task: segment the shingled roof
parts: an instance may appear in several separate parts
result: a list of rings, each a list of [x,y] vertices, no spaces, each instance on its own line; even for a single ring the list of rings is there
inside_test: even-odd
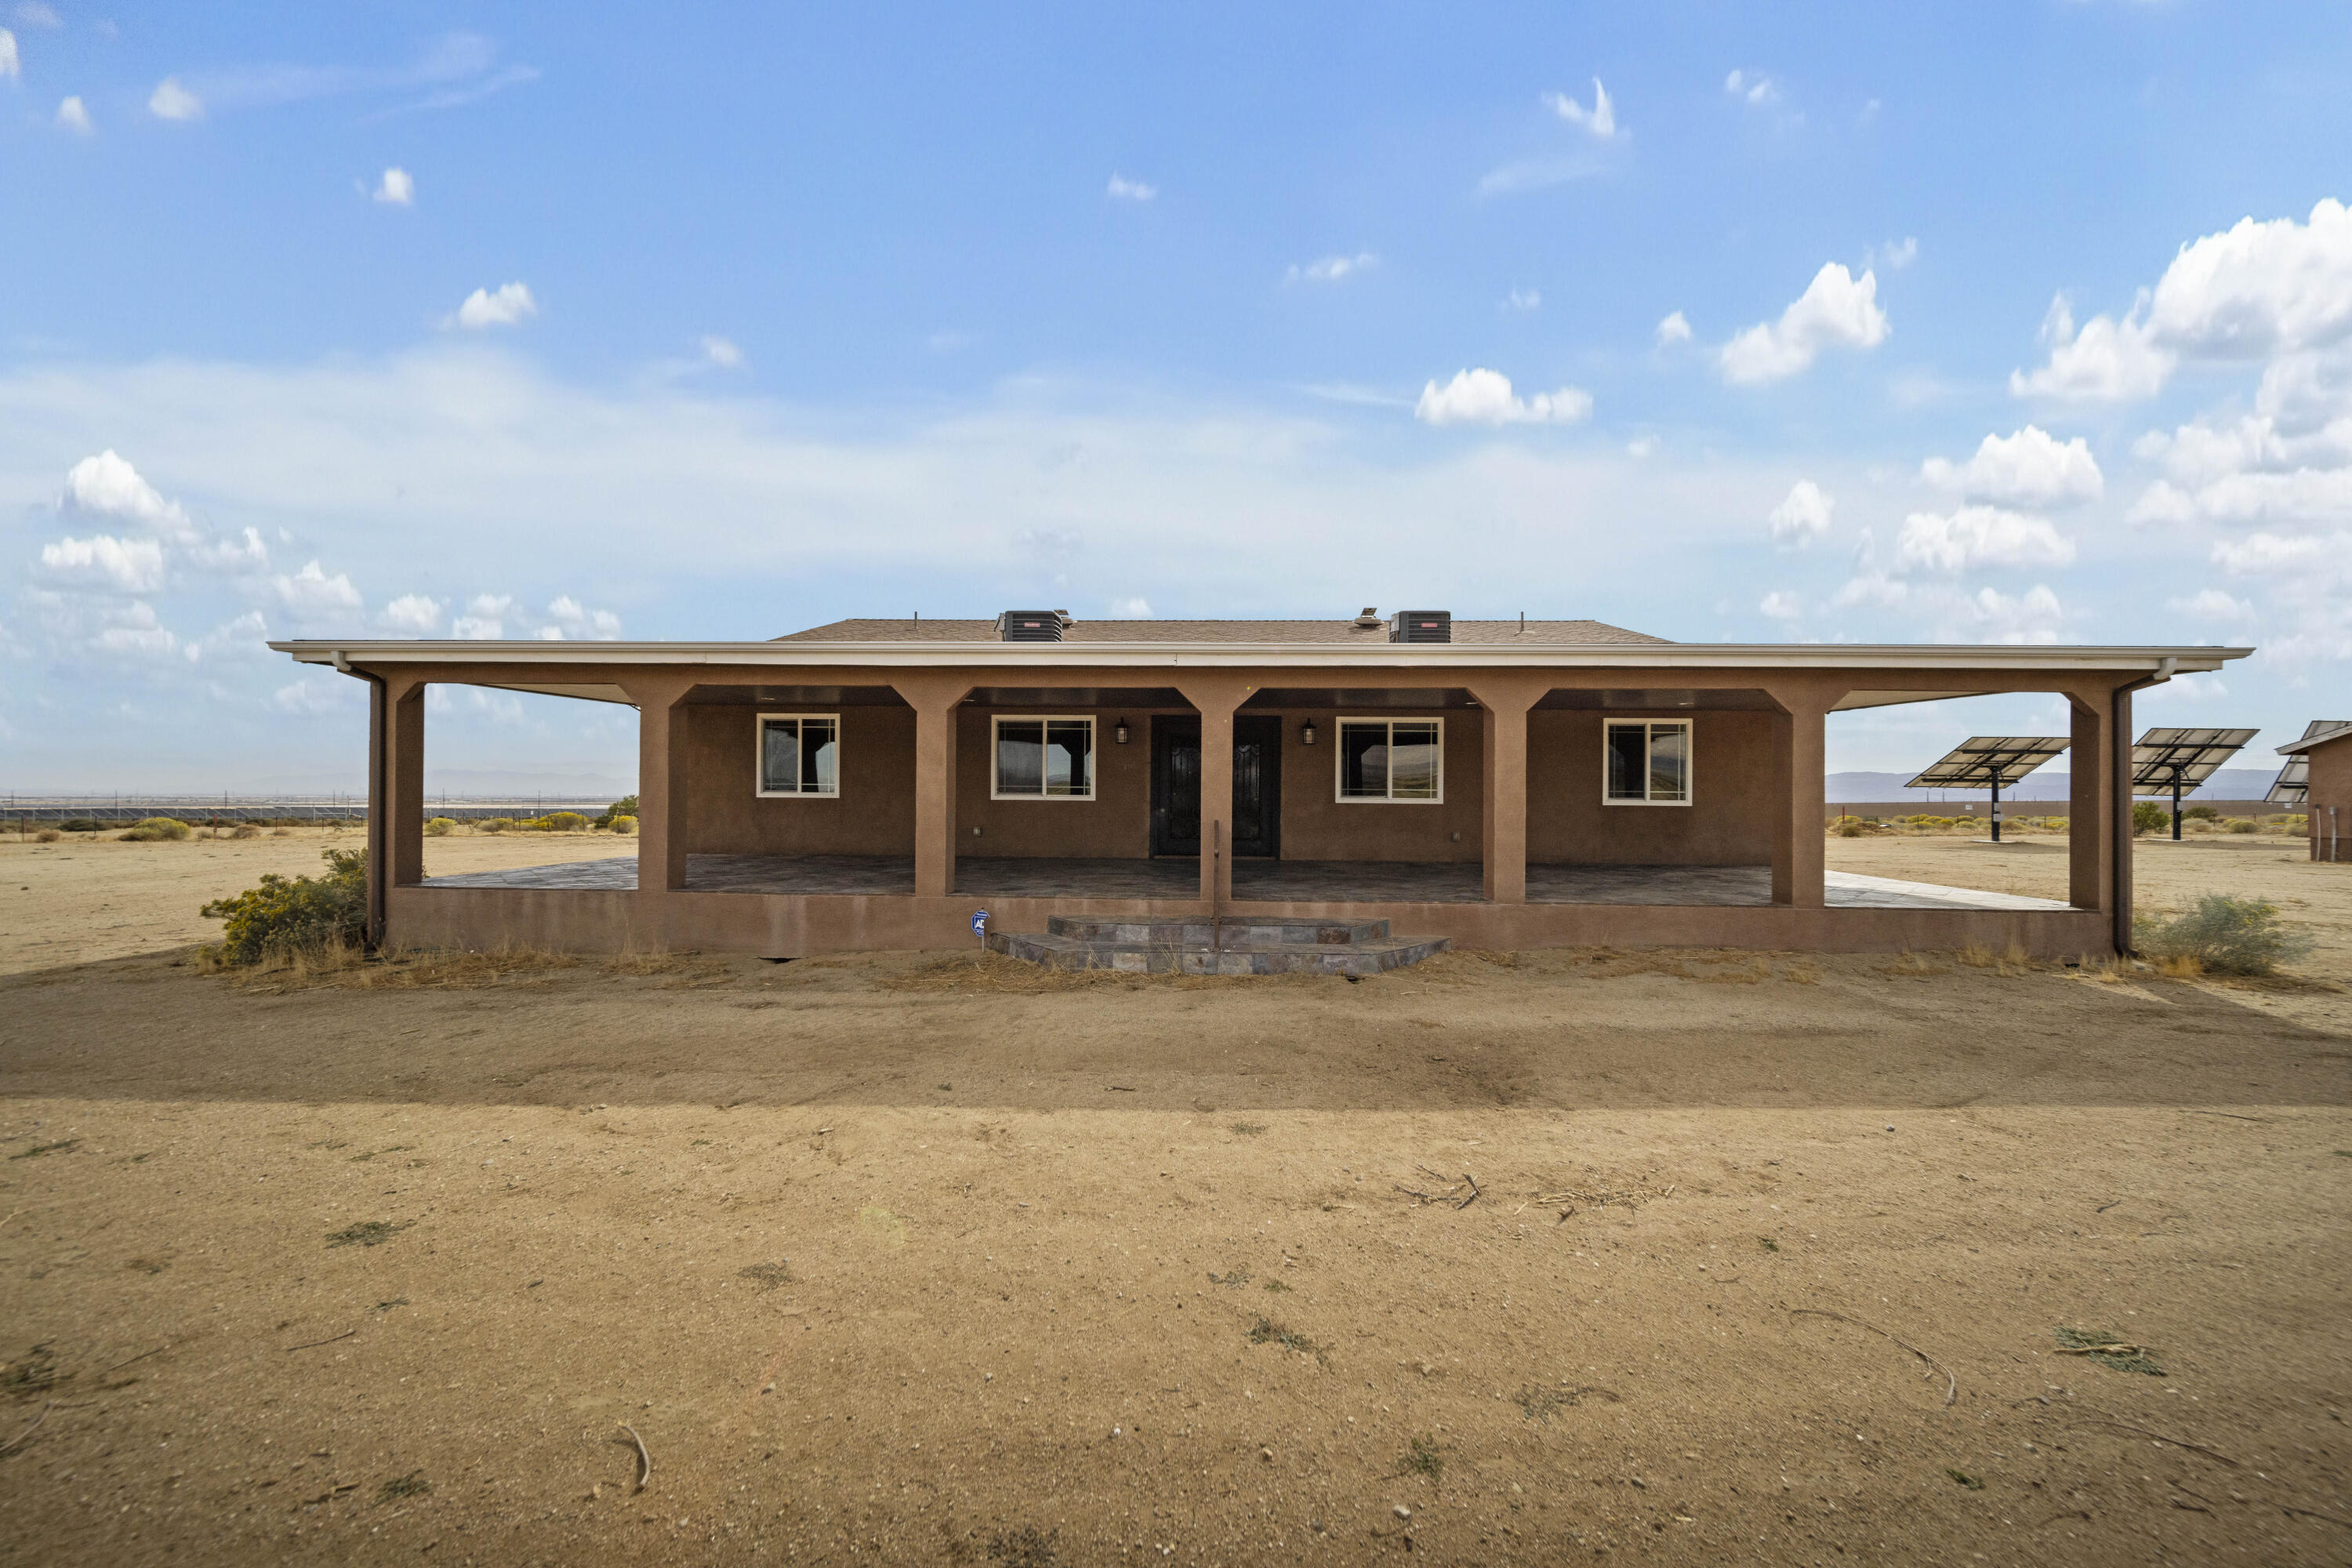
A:
[[[1064,631],[1063,644],[1096,643],[1270,644],[1386,644],[1390,637],[1386,624],[1363,628],[1351,620],[1223,620],[1124,619],[1076,622]],[[1453,620],[1454,644],[1573,646],[1664,645],[1670,641],[1591,620]],[[804,642],[993,642],[998,637],[993,619],[901,619],[859,618],[843,620],[786,635],[772,640]]]

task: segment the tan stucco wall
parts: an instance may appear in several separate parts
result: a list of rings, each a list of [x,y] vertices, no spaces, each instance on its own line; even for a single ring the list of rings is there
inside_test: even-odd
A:
[[[1482,713],[1475,710],[1348,712],[1347,716],[1402,720],[1442,719],[1444,722],[1442,802],[1341,802],[1338,796],[1338,710],[1278,710],[1283,729],[1281,858],[1286,860],[1342,860],[1432,863],[1480,860],[1484,784]],[[1311,717],[1317,728],[1317,742],[1307,747],[1301,739],[1304,721]]]
[[[1601,805],[1601,713],[1538,711],[1528,714],[1529,863],[1766,865],[1772,855],[1771,714],[1695,713],[1692,805],[1684,808]],[[910,710],[883,707],[841,708],[843,795],[834,799],[759,798],[756,794],[756,713],[752,707],[696,705],[678,710],[686,754],[688,853],[911,854],[914,817],[915,718]],[[1337,796],[1337,710],[1282,710],[1283,858],[1475,863],[1481,857],[1484,711],[1398,712],[1382,717],[1444,720],[1444,799],[1437,804],[1340,802]],[[1093,801],[991,799],[992,710],[971,707],[959,711],[958,841],[960,853],[994,857],[1143,858],[1150,854],[1150,710],[1097,710],[1097,793]],[[1117,744],[1113,728],[1122,716],[1129,723],[1129,743]],[[1318,743],[1302,742],[1303,721],[1314,719]]]
[[[2352,861],[2352,735],[2313,748],[2307,755],[2307,816],[2313,858]],[[2335,808],[2332,822],[2328,808]]]
[[[1708,865],[1764,865],[1771,862],[1777,793],[1773,764],[1773,714],[1759,712],[1620,712],[1539,710],[1529,713],[1528,860],[1532,864]],[[1635,717],[1692,719],[1692,802],[1688,806],[1603,805],[1603,720]]]
[[[911,710],[893,707],[841,708],[841,795],[833,798],[759,797],[757,791],[757,715],[764,710],[749,706],[692,705],[676,710],[686,755],[685,845],[688,853],[911,855],[914,837],[915,715]]]
[[[972,707],[958,712],[958,854],[988,857],[1142,858],[1149,857],[1150,743],[1148,710],[1054,709],[1050,716],[1092,716],[1097,720],[1095,798],[992,800],[993,717],[1047,717],[1045,710],[992,710]],[[1113,737],[1118,719],[1128,720],[1130,739],[1122,746]]]

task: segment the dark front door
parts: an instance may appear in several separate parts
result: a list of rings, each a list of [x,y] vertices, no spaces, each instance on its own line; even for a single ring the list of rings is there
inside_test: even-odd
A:
[[[1156,718],[1152,724],[1152,845],[1155,855],[1196,856],[1201,852],[1201,726],[1198,719]],[[1243,716],[1234,721],[1233,856],[1273,858],[1278,854],[1281,720],[1273,716]]]

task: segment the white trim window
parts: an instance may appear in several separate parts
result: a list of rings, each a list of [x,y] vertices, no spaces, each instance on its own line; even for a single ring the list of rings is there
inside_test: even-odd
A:
[[[1444,719],[1397,720],[1340,717],[1337,721],[1338,743],[1335,747],[1336,798],[1341,803],[1442,804],[1444,799]]]
[[[992,728],[992,799],[1092,800],[1095,795],[1094,746],[1096,723],[1092,716],[997,717]]]
[[[1604,724],[1604,805],[1690,805],[1694,726],[1689,720],[1607,720]]]
[[[760,797],[835,797],[839,795],[840,716],[761,713],[757,718],[757,793]]]

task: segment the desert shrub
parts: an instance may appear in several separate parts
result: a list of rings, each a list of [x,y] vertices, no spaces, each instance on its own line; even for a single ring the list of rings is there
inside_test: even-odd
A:
[[[237,825],[230,834],[230,837],[239,840],[250,839],[261,836],[262,830],[258,826],[251,822],[244,822]]]
[[[34,836],[37,842],[45,843],[54,843],[59,841],[63,836],[62,832],[56,828],[42,828]]]
[[[616,820],[625,817],[633,822],[639,815],[638,795],[632,793],[613,803],[596,820],[594,825],[597,828],[625,832],[614,826]]]
[[[478,822],[475,826],[478,831],[493,834],[501,834],[514,829],[517,825],[513,819],[503,817],[492,817]]]
[[[585,831],[590,826],[590,819],[583,814],[561,809],[520,825],[532,831],[565,833]]]
[[[205,904],[199,913],[226,922],[218,953],[224,961],[241,965],[256,963],[271,954],[355,944],[363,938],[366,911],[366,850],[329,849],[321,853],[328,873],[319,877],[265,874],[259,885],[235,897]]]
[[[70,833],[86,833],[101,831],[110,825],[100,820],[89,818],[72,818],[65,820],[59,824],[60,831]]]
[[[2207,821],[2219,821],[2222,815],[2218,808],[2209,805],[2194,805],[2187,807],[2183,813],[2184,820]]]
[[[2281,963],[2292,962],[2307,954],[2315,944],[2310,937],[2282,923],[2277,907],[2267,900],[2209,894],[2200,899],[2193,909],[2168,921],[2143,915],[2135,924],[2135,942],[2149,957],[2172,962],[2194,960],[2207,971],[2221,973],[2268,974]]]
[[[2131,818],[2131,830],[2134,837],[2162,830],[2168,827],[2169,820],[2168,814],[2160,803],[2147,801],[2137,801],[2133,804]]]
[[[454,819],[444,816],[437,816],[427,820],[424,825],[423,830],[426,835],[434,837],[442,837],[449,835],[457,825]]]
[[[152,817],[140,820],[120,837],[125,841],[146,842],[186,840],[192,837],[194,830],[191,826],[177,819],[163,817]]]
[[[610,831],[617,835],[627,836],[636,834],[638,826],[637,817],[633,816],[615,816],[610,820],[609,826]]]
[[[2232,834],[2252,834],[2257,831],[2258,824],[2252,818],[2231,819],[2227,824],[2227,831]]]
[[[2293,834],[2305,834],[2308,830],[2308,815],[2294,815],[2276,820],[2276,825],[2284,831]]]
[[[1863,836],[1865,830],[1864,826],[1860,819],[1850,816],[1842,816],[1832,823],[1832,828],[1839,837],[1852,838]]]

